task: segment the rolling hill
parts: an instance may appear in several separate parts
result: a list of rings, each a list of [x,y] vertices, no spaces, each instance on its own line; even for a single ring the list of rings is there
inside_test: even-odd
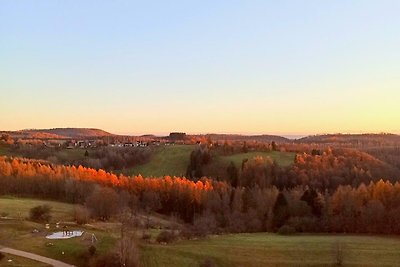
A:
[[[298,143],[321,143],[325,144],[334,143],[363,144],[389,144],[400,143],[400,135],[393,134],[387,133],[382,133],[378,134],[329,134],[308,136],[297,140]]]
[[[12,138],[23,138],[44,139],[60,139],[79,138],[98,137],[111,136],[115,136],[115,135],[100,129],[90,128],[55,128],[51,129],[29,129],[17,131],[12,131],[0,132],[1,133],[9,134]]]
[[[52,129],[41,129],[27,130],[23,130],[23,132],[34,134],[37,133],[41,133],[50,134],[72,138],[83,137],[97,137],[108,136],[112,136],[114,135],[110,133],[100,129],[90,128],[56,128]]]
[[[290,140],[284,137],[275,135],[269,135],[265,134],[261,135],[250,135],[230,134],[206,134],[204,135],[197,135],[199,136],[203,136],[208,139],[209,138],[212,140],[217,140],[222,141],[220,140],[233,141],[241,141],[239,142],[248,141],[269,142],[275,141],[273,142],[283,143],[290,142]]]

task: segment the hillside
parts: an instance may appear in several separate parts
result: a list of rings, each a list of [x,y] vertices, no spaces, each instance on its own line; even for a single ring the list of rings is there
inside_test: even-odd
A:
[[[98,137],[111,136],[115,136],[115,135],[100,129],[88,128],[54,128],[52,129],[29,129],[17,131],[0,131],[0,134],[5,134],[9,135],[13,138],[34,139],[60,139],[79,138]]]
[[[240,142],[247,141],[270,142],[274,141],[275,142],[281,143],[290,142],[290,140],[284,137],[275,135],[250,135],[230,134],[208,134],[204,135],[200,135],[215,141],[219,140],[220,141],[224,140],[229,141],[242,141]]]
[[[92,137],[114,136],[110,133],[100,129],[90,128],[56,128],[52,129],[38,129],[22,130],[22,132],[30,134],[35,134],[39,133],[46,134],[61,136],[70,138],[91,137]]]
[[[136,175],[140,174],[144,176],[151,177],[158,177],[166,175],[177,176],[184,176],[186,172],[189,163],[190,157],[191,152],[195,149],[195,145],[174,145],[172,146],[163,146],[159,147],[155,150],[154,154],[149,162],[141,165],[138,165],[130,169],[125,171],[128,175]]]
[[[298,143],[321,143],[326,144],[341,143],[362,145],[375,145],[384,144],[389,145],[397,143],[400,143],[400,135],[393,134],[387,133],[382,133],[378,134],[331,134],[308,136],[297,140]]]

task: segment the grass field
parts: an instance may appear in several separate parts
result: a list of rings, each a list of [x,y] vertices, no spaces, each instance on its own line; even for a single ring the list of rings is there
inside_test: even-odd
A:
[[[53,219],[49,229],[45,229],[45,225],[25,220],[19,221],[0,220],[0,244],[6,246],[67,262],[78,266],[82,266],[82,254],[86,252],[91,244],[91,233],[95,234],[98,240],[96,244],[97,252],[100,254],[111,249],[115,244],[119,233],[112,230],[108,231],[101,231],[94,227],[73,225],[68,227],[72,230],[84,230],[86,234],[82,237],[63,240],[49,240],[44,237],[48,234],[60,230],[55,227],[55,221],[70,222],[72,219],[73,205],[58,202],[19,198],[3,197],[0,200],[0,213],[4,212],[8,213],[8,217],[19,218],[20,213],[22,218],[28,217],[30,208],[39,205],[46,204],[51,206]],[[37,228],[38,234],[32,231]],[[52,242],[51,246],[47,245]]]
[[[294,161],[295,153],[289,152],[285,152],[271,151],[269,152],[255,152],[241,153],[228,156],[221,156],[220,159],[228,164],[232,161],[233,162],[234,162],[236,166],[241,166],[243,159],[249,159],[249,160],[257,156],[268,157],[269,157],[273,160],[274,160],[281,166],[287,166],[291,165]]]
[[[190,153],[197,147],[194,145],[176,145],[172,146],[164,146],[157,148],[149,162],[145,164],[137,166],[126,171],[127,174],[132,175],[136,175],[140,174],[143,176],[147,177],[151,176],[158,177],[166,175],[177,176],[183,176],[186,174],[186,170],[189,163]],[[294,162],[295,153],[271,151],[272,152],[257,152],[241,153],[228,156],[217,156],[213,161],[211,168],[222,170],[224,171],[232,160],[236,166],[241,166],[242,160],[247,158],[251,159],[257,156],[270,157],[282,166],[288,166]],[[210,173],[205,173],[212,177],[222,176],[217,172],[213,171]]]
[[[4,254],[5,256],[3,260],[0,260],[0,267],[48,267],[51,265],[49,265],[35,261],[21,257],[9,254]]]
[[[9,155],[9,151],[8,148],[3,145],[0,145],[0,156],[7,156]]]
[[[147,245],[143,247],[142,258],[144,266],[197,266],[206,259],[210,259],[218,266],[330,266],[334,266],[337,244],[342,245],[344,266],[400,266],[400,239],[396,237],[356,236],[345,235],[341,236],[333,235],[306,235],[282,236],[274,234],[261,233],[259,234],[242,234],[214,236],[204,240],[178,242],[170,245]]]
[[[51,152],[50,156],[53,156],[57,158],[60,162],[78,160],[86,158],[84,157],[86,149],[81,148],[67,149],[63,149],[57,150],[53,148],[48,148],[48,151],[52,151]],[[10,148],[3,145],[0,145],[0,156],[7,156],[24,157],[24,155],[23,155],[17,151],[11,150]],[[43,160],[48,160],[45,158],[43,158]],[[89,154],[91,151],[93,150],[89,150]]]
[[[0,197],[0,213],[4,212],[8,214],[8,216],[16,218],[28,218],[30,209],[36,206],[46,204],[52,207],[52,221],[58,221],[63,220],[68,221],[72,220],[73,210],[73,205],[60,202],[53,201],[49,201],[33,199],[26,198],[4,197]]]
[[[173,145],[169,146],[163,146],[157,147],[151,159],[148,163],[141,165],[135,167],[128,170],[127,173],[132,175],[136,175],[140,174],[145,177],[149,177],[151,176],[158,177],[166,175],[175,176],[184,176],[186,173],[187,167],[189,163],[190,157],[191,152],[195,149],[195,145]]]
[[[66,161],[70,161],[84,159],[85,157],[85,155],[86,149],[82,148],[76,148],[72,149],[63,149],[58,151],[54,151],[54,156],[56,156],[61,162]],[[91,150],[89,149],[88,151],[90,156],[90,154]]]
[[[312,235],[306,234],[287,236],[265,233],[257,233],[255,234],[237,234],[214,236],[205,239],[193,240],[185,240],[166,245],[138,241],[141,251],[141,260],[144,266],[197,266],[207,258],[219,266],[333,266],[338,254],[336,249],[339,244],[343,251],[343,266],[399,266],[400,260],[400,237],[376,236],[337,235]],[[114,247],[119,234],[114,223],[104,223],[97,225],[107,224],[107,230],[99,230],[103,227],[79,226],[70,226],[70,229],[74,228],[86,231],[86,238],[74,238],[66,240],[50,240],[45,239],[45,235],[56,230],[53,223],[50,230],[45,229],[44,225],[28,221],[8,223],[0,219],[0,244],[67,262],[79,266],[83,264],[82,254],[86,252],[91,243],[89,238],[93,232],[98,239],[97,248],[97,253],[101,254]],[[22,199],[2,197],[0,201],[0,212],[6,209],[10,217],[20,213],[27,214],[30,208],[39,204],[47,204],[54,207],[55,216],[61,219],[69,218],[73,205],[56,202],[31,199]],[[0,266],[45,266],[38,263],[15,257],[14,263],[9,263],[3,260]],[[160,230],[149,230],[156,236]],[[34,233],[32,229],[38,229],[39,233]]]

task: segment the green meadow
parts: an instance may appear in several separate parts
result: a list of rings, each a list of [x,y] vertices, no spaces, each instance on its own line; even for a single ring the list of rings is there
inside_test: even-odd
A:
[[[343,235],[297,235],[287,236],[265,233],[257,233],[253,234],[237,234],[214,236],[202,240],[182,241],[169,245],[143,245],[142,259],[145,266],[197,266],[208,259],[217,266],[244,266],[248,267],[265,266],[335,266],[339,257],[343,258],[343,266],[400,266],[400,239],[396,237]]]
[[[160,177],[165,175],[176,176],[184,176],[186,173],[187,167],[189,163],[191,151],[195,150],[196,145],[171,145],[169,146],[163,146],[157,147],[153,153],[151,160],[147,163],[133,167],[126,172],[132,175],[136,175],[140,174],[145,177]]]

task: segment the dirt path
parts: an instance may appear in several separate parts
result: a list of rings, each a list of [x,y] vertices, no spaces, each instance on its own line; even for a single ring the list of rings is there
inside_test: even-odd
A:
[[[31,259],[37,261],[45,263],[51,265],[55,267],[74,267],[74,265],[67,264],[63,262],[49,258],[38,255],[31,253],[23,251],[4,247],[0,247],[0,252],[2,252]]]

